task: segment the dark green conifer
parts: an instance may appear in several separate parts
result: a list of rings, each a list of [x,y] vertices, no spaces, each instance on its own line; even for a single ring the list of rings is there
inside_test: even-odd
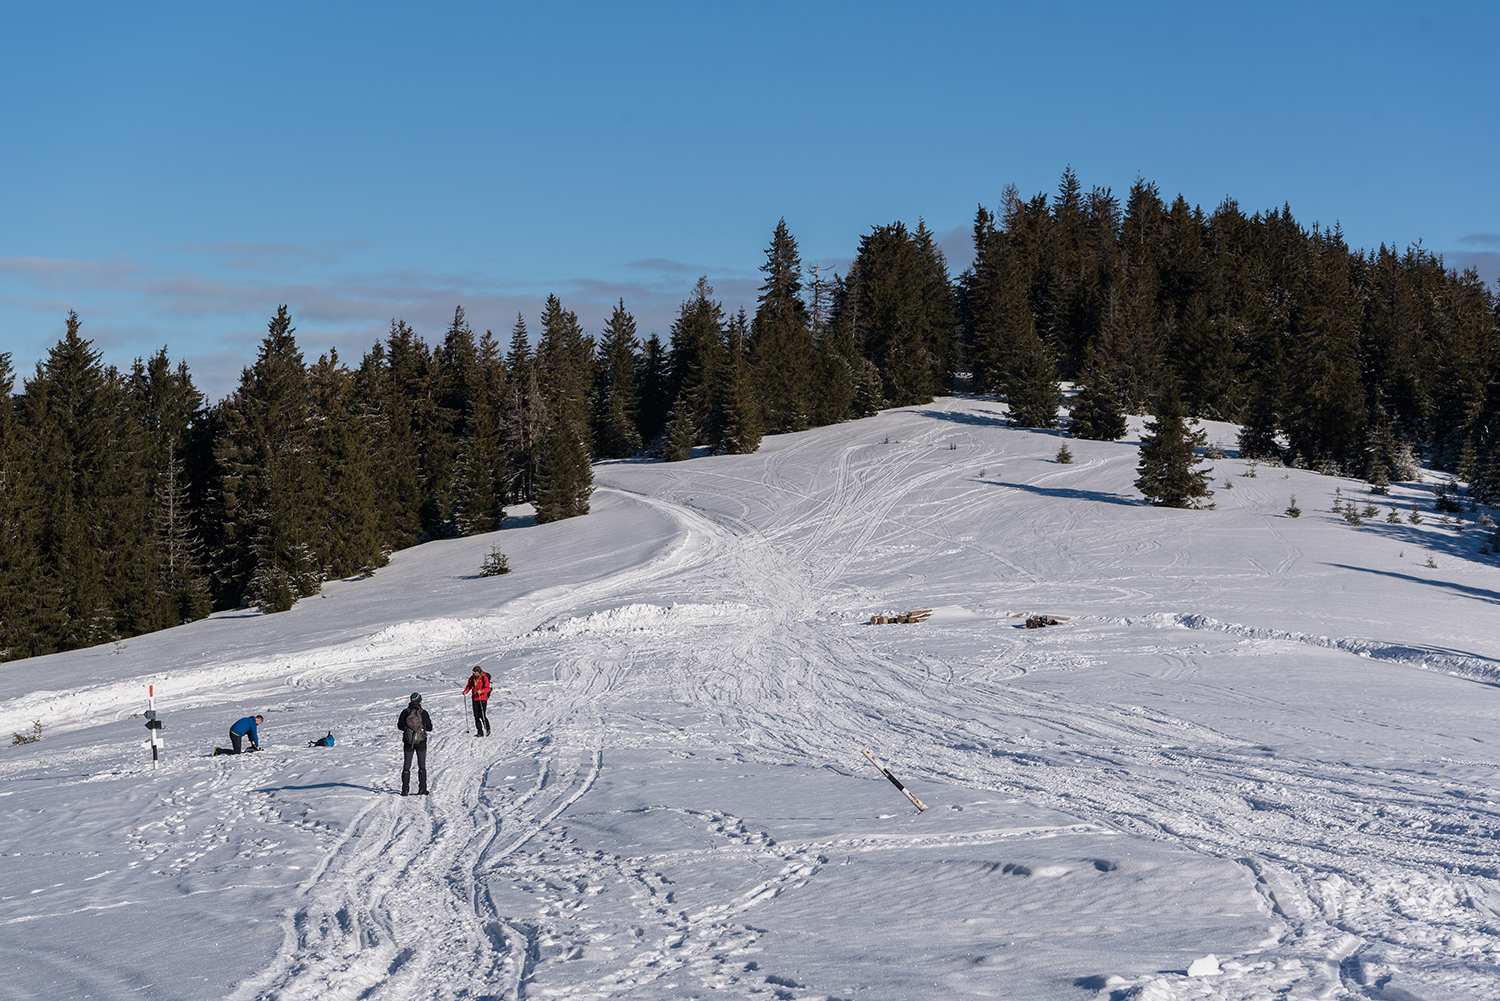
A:
[[[592,444],[589,392],[594,380],[593,343],[584,334],[574,313],[563,308],[555,294],[547,298],[542,317],[542,336],[536,355],[538,382],[546,407],[547,429],[543,436],[536,492],[537,521],[541,522],[587,514],[592,486],[591,448]]]
[[[622,458],[639,453],[643,444],[637,426],[639,403],[636,387],[636,370],[639,364],[639,344],[636,338],[636,322],[620,300],[600,335],[599,362],[593,396],[595,453],[602,458]]]
[[[222,471],[219,520],[222,530],[222,548],[213,555],[216,606],[229,607],[245,602],[271,612],[291,607],[287,598],[305,597],[318,591],[320,568],[311,544],[322,520],[322,505],[310,465],[308,442],[310,399],[306,370],[286,305],[282,305],[271,320],[254,365],[243,370],[238,390],[218,407],[221,426],[213,451]]]
[[[698,432],[691,407],[686,400],[679,398],[673,409],[668,424],[663,453],[663,458],[668,462],[683,461],[691,457],[691,450],[696,443]]]
[[[682,303],[672,329],[669,373],[675,409],[686,407],[699,434],[712,433],[709,426],[713,415],[715,389],[720,380],[719,369],[724,363],[723,330],[724,317],[721,303],[713,300],[713,289],[704,276],[695,285],[692,297]]]
[[[114,369],[106,370],[88,340],[81,337],[78,314],[69,312],[66,333],[26,386],[23,411],[37,459],[32,468],[36,513],[39,586],[33,614],[39,647],[45,652],[82,647],[156,628],[162,621],[156,578],[157,556],[147,469],[140,460],[146,449],[146,436],[130,412],[125,382]]]
[[[1087,440],[1113,441],[1123,437],[1127,430],[1127,420],[1113,386],[1102,364],[1093,352],[1088,351],[1079,391],[1071,403],[1068,430],[1074,437]]]
[[[669,352],[657,334],[653,332],[648,338],[643,349],[639,373],[640,401],[639,430],[643,444],[649,449],[655,448],[664,433],[673,404]]]
[[[307,541],[317,564],[328,578],[340,578],[368,572],[386,564],[388,543],[377,498],[378,484],[374,433],[376,418],[356,396],[356,378],[332,350],[309,369],[310,419],[307,438],[310,483],[314,484],[318,513],[317,529]]]
[[[761,406],[769,429],[776,433],[803,430],[809,425],[813,346],[810,317],[801,295],[801,263],[796,243],[783,218],[778,222],[761,269],[766,275],[748,338],[748,351],[754,370]]]
[[[1181,508],[1202,507],[1213,494],[1207,485],[1213,469],[1195,469],[1202,461],[1194,449],[1206,445],[1206,434],[1200,429],[1190,428],[1190,421],[1175,384],[1169,381],[1158,397],[1153,419],[1147,423],[1141,446],[1136,486],[1153,505]]]
[[[714,410],[710,423],[714,435],[709,444],[717,454],[751,454],[759,448],[761,440],[759,412],[746,345],[751,325],[742,307],[725,328],[724,361],[719,370],[718,382],[714,394]]]

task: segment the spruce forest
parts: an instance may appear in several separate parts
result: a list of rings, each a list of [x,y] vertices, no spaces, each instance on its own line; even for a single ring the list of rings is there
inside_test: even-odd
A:
[[[666,338],[640,335],[623,300],[593,337],[555,295],[547,300],[534,333],[518,315],[506,341],[471,330],[461,306],[433,344],[401,320],[353,366],[332,351],[310,362],[299,347],[288,307],[277,307],[255,358],[230,396],[211,405],[164,350],[123,370],[105,365],[71,312],[62,338],[21,385],[9,353],[0,362],[0,661],[105,643],[238,607],[284,611],[328,580],[376,572],[392,551],[430,539],[494,531],[509,504],[532,503],[539,522],[587,514],[594,459],[755,452],[763,435],[841,422],[961,389],[1005,399],[1013,423],[1110,441],[1125,435],[1124,413],[1220,419],[1241,424],[1240,455],[1384,482],[1411,476],[1417,461],[1452,475],[1484,502],[1500,500],[1500,303],[1475,272],[1454,272],[1421,247],[1351,250],[1339,230],[1298,224],[1289,207],[1247,215],[1230,199],[1209,213],[1138,179],[1123,200],[1104,187],[1084,192],[1070,169],[1055,192],[1023,200],[1014,188],[974,218],[974,263],[954,277],[927,226],[878,225],[862,237],[846,275],[804,265],[784,220],[770,237],[755,314],[726,311],[706,277],[690,290]],[[1077,391],[1061,419],[1062,381]]]

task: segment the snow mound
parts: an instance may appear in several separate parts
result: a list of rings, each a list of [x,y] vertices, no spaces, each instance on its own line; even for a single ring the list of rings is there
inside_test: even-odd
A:
[[[1379,641],[1345,637],[1332,637],[1223,621],[1197,613],[1152,613],[1148,615],[1097,620],[1116,625],[1153,628],[1177,628],[1212,631],[1256,641],[1280,641],[1342,651],[1371,659],[1414,666],[1420,669],[1435,671],[1489,684],[1500,685],[1500,661],[1464,652],[1424,646],[1384,643]]]
[[[595,634],[648,632],[672,634],[685,629],[742,621],[753,609],[741,603],[721,602],[711,604],[677,603],[667,606],[645,603],[635,603],[547,623],[537,627],[534,633],[570,637]]]

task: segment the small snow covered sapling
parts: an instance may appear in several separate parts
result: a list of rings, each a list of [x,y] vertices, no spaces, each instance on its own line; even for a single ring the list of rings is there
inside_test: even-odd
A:
[[[1300,518],[1301,510],[1296,503],[1295,495],[1291,495],[1289,507],[1284,511],[1286,515],[1291,518]]]
[[[505,574],[510,572],[507,556],[496,547],[492,547],[482,565],[480,573],[481,577],[490,577]]]
[[[1257,473],[1258,461],[1253,459],[1249,461],[1247,470],[1243,475],[1248,478],[1257,478]]]
[[[1071,464],[1073,461],[1073,456],[1066,442],[1064,441],[1055,456],[1056,462],[1063,464]]]
[[[1352,526],[1357,527],[1363,525],[1363,519],[1352,502],[1344,508],[1342,513],[1345,521]]]
[[[1393,524],[1398,524],[1402,521],[1398,509],[1394,505],[1390,510],[1386,517],[1386,522]]]
[[[1372,502],[1367,502],[1362,512],[1362,516],[1366,519],[1372,519],[1379,513],[1377,508]]]
[[[1420,513],[1420,509],[1418,505],[1413,503],[1411,511],[1407,519],[1410,524],[1414,525],[1418,525],[1422,524],[1423,520]]]
[[[1429,554],[1426,560],[1426,567],[1436,569],[1437,565],[1433,556]]]
[[[42,737],[43,725],[40,719],[33,720],[33,726],[29,733],[18,732],[14,733],[13,746],[18,745],[22,745],[40,741]]]

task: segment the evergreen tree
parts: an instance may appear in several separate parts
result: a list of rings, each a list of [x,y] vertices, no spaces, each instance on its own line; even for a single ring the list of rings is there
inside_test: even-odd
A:
[[[505,367],[507,375],[512,381],[524,384],[525,380],[524,368],[531,363],[531,347],[524,316],[518,312],[505,358]]]
[[[507,401],[500,430],[501,441],[509,461],[509,495],[520,502],[535,502],[537,473],[542,460],[542,445],[550,426],[547,405],[539,385],[535,366],[526,364],[519,371],[525,382],[518,382],[513,375],[507,386]]]
[[[659,336],[653,332],[647,339],[642,354],[638,384],[640,388],[640,405],[639,428],[641,439],[648,449],[653,448],[665,431],[673,405],[671,390],[670,356]]]
[[[746,346],[750,324],[742,307],[725,329],[724,360],[718,371],[718,381],[714,393],[714,410],[710,420],[713,436],[709,443],[717,454],[748,454],[757,451],[761,441],[759,413]]]
[[[41,501],[32,465],[36,458],[34,441],[16,413],[12,395],[14,379],[10,352],[0,352],[0,662],[50,652],[54,648],[51,636],[44,634],[42,623],[52,619],[56,612],[57,594],[44,585],[38,538],[40,527],[37,522]]]
[[[1025,427],[1052,428],[1058,426],[1057,411],[1061,396],[1056,370],[1049,352],[1036,334],[1026,313],[1013,346],[1005,383],[1006,398],[1011,422]]]
[[[1200,507],[1213,495],[1207,485],[1213,469],[1195,469],[1203,461],[1194,450],[1206,444],[1206,435],[1202,430],[1189,427],[1190,421],[1175,385],[1170,382],[1159,394],[1153,420],[1147,423],[1140,450],[1139,475],[1135,485],[1153,505],[1179,508]]]
[[[574,313],[564,309],[556,296],[549,296],[542,317],[542,338],[537,350],[538,380],[546,406],[548,425],[542,443],[536,494],[537,521],[544,522],[589,513],[588,498],[592,491],[591,444],[589,390],[593,382],[593,344],[583,333]]]
[[[400,383],[385,344],[377,342],[365,356],[355,377],[355,394],[371,438],[373,478],[379,485],[375,497],[382,540],[388,549],[399,549],[414,544],[423,537],[421,514],[424,501],[421,477],[421,459],[410,400]],[[394,320],[390,337],[393,344],[400,342],[405,324]]]
[[[501,437],[488,392],[476,397],[464,437],[460,444],[455,479],[455,517],[458,530],[465,535],[481,534],[498,528],[504,517],[504,500],[506,460],[501,447]]]
[[[308,370],[308,387],[311,404],[307,432],[308,476],[316,491],[318,519],[315,532],[306,542],[322,575],[332,579],[370,572],[388,562],[386,538],[377,495],[376,449],[371,428],[376,422],[356,396],[356,378],[340,360],[333,349]]]
[[[147,362],[137,359],[132,368],[128,389],[129,405],[147,442],[139,458],[145,467],[148,491],[154,499],[157,541],[156,592],[160,602],[160,625],[170,625],[206,616],[211,610],[211,596],[204,564],[205,551],[196,523],[198,500],[192,487],[185,457],[193,450],[193,428],[202,422],[203,397],[194,386],[185,363],[173,371],[165,347]]]
[[[1081,388],[1072,401],[1068,429],[1074,437],[1089,440],[1113,441],[1123,437],[1127,430],[1127,421],[1114,388],[1097,356],[1089,351],[1082,377]]]
[[[698,434],[691,407],[686,400],[680,398],[674,407],[668,424],[663,454],[664,460],[669,462],[682,461],[690,458],[692,448],[696,442]]]
[[[878,226],[861,239],[858,256],[849,277],[847,294],[851,297],[852,318],[855,325],[855,339],[865,357],[872,361],[882,377],[882,395],[893,405],[901,406],[929,402],[935,393],[932,322],[924,297],[925,276],[921,250],[903,224],[899,222],[886,226]]]
[[[712,299],[713,289],[703,276],[694,287],[693,297],[683,302],[672,328],[669,373],[675,409],[687,408],[700,434],[710,431],[709,425],[714,407],[714,390],[719,381],[719,369],[723,364],[723,306]]]
[[[1366,411],[1365,395],[1359,381],[1360,370],[1355,353],[1357,309],[1350,280],[1348,252],[1338,232],[1315,234],[1311,249],[1315,254],[1305,288],[1300,291],[1295,320],[1299,335],[1292,373],[1292,391],[1284,425],[1292,451],[1311,461],[1325,461],[1357,471],[1364,465],[1359,459],[1365,437]]]
[[[964,343],[976,393],[994,393],[999,391],[1007,361],[1006,342],[999,311],[1006,274],[1003,270],[1005,247],[992,214],[981,204],[977,210],[973,230],[974,258],[970,268],[960,277],[958,301]]]
[[[934,392],[946,392],[952,385],[961,348],[958,315],[958,299],[947,269],[945,256],[923,221],[919,219],[919,225],[912,238],[917,250],[922,317],[920,327],[926,332],[926,350],[931,363],[930,384]]]
[[[783,218],[777,224],[761,270],[766,276],[755,317],[750,327],[748,348],[767,425],[773,432],[782,433],[805,429],[809,423],[811,385],[809,380],[813,351],[810,315],[801,295],[801,263],[796,244]]]
[[[222,426],[214,445],[215,456],[223,472],[220,494],[221,504],[222,548],[213,555],[216,605],[229,608],[245,601],[265,611],[284,611],[295,600],[318,591],[320,568],[311,544],[321,522],[321,505],[309,465],[308,433],[310,397],[306,369],[284,304],[270,321],[255,364],[243,370],[238,390],[218,407]]]
[[[594,453],[603,458],[622,458],[639,453],[642,447],[641,436],[637,428],[639,401],[636,388],[636,370],[639,363],[639,344],[636,338],[636,323],[620,299],[600,336],[599,362],[593,396],[595,444]]]
[[[69,313],[66,333],[27,385],[23,411],[37,459],[32,466],[37,533],[38,574],[33,621],[41,650],[72,649],[159,627],[162,620],[156,584],[156,546],[147,471],[140,459],[145,447],[145,435],[130,414],[124,381],[115,370],[105,370],[89,341],[81,337],[77,313]]]

